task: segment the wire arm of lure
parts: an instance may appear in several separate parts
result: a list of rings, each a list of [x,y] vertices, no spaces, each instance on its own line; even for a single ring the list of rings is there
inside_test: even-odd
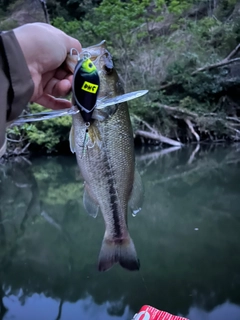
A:
[[[90,52],[89,52],[86,50],[84,50],[80,52],[75,48],[71,48],[70,51],[70,55],[72,56],[77,55],[78,59],[78,61],[81,59],[86,60],[91,58],[91,56]],[[73,53],[76,52],[76,54]]]

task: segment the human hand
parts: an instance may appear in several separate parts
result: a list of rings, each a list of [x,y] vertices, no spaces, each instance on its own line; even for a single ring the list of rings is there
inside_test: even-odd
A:
[[[82,49],[79,41],[67,35],[58,29],[48,24],[42,23],[34,23],[24,25],[13,30],[25,57],[34,85],[34,92],[31,98],[31,102],[35,102],[47,108],[54,109],[61,109],[71,107],[70,101],[63,99],[59,99],[57,98],[65,96],[70,92],[73,75],[64,69],[63,64],[71,48],[76,48],[80,53]]]

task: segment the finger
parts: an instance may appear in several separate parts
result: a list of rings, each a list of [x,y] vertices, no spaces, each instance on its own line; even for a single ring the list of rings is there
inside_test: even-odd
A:
[[[68,54],[72,48],[74,48],[79,52],[83,51],[82,50],[82,47],[79,41],[76,39],[66,35],[65,43],[67,51]]]
[[[72,74],[68,72],[62,68],[58,68],[58,69],[52,71],[46,72],[47,73],[43,74],[42,79],[43,88],[45,88],[50,80],[53,78],[56,78],[58,80],[69,79],[67,80],[72,81]]]
[[[61,80],[67,77],[69,73],[70,72],[68,72],[62,68],[58,68],[55,73],[54,77],[60,80]]]
[[[64,32],[50,25],[44,24],[45,27],[51,29],[54,33],[57,32],[58,32],[61,38],[61,41],[63,41],[67,50],[67,53],[69,53],[72,47],[73,48],[77,49],[78,52],[80,52],[82,51],[82,47],[79,41],[76,39],[70,36],[69,36]]]
[[[61,41],[64,41],[64,43],[66,47],[68,53],[69,53],[71,48],[75,48],[76,49],[80,52],[82,51],[82,47],[80,43],[77,39],[74,38],[69,36],[61,30],[52,26],[52,25],[44,23],[36,23],[34,24],[41,26],[39,27],[47,29],[55,34],[59,34],[60,38],[61,36]]]
[[[56,97],[60,97],[65,96],[70,92],[71,88],[71,82],[67,79],[59,80],[55,78],[52,78],[46,85],[44,89],[44,94],[48,94],[52,95]]]
[[[40,98],[33,102],[35,102],[39,104],[48,109],[52,109],[55,110],[69,108],[71,107],[71,102],[65,99],[62,99],[56,98],[52,96],[47,94],[43,94]]]

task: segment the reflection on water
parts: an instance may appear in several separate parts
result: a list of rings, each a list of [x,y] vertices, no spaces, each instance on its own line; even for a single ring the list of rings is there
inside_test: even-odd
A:
[[[5,305],[9,310],[7,314],[4,319],[27,319],[42,320],[63,319],[61,320],[78,319],[108,320],[116,319],[120,320],[123,319],[129,319],[129,307],[124,305],[124,310],[123,315],[119,316],[111,315],[111,303],[107,302],[100,305],[96,304],[93,299],[89,296],[83,299],[77,301],[73,303],[69,302],[60,302],[44,295],[36,293],[27,298],[27,299],[23,305],[20,300],[20,296],[11,296],[3,299]]]
[[[240,319],[240,212],[239,208],[240,180],[240,151],[235,147],[212,147],[212,149],[202,147],[198,148],[179,149],[173,148],[163,152],[155,150],[149,152],[137,150],[137,162],[145,188],[145,197],[143,210],[134,218],[129,214],[129,228],[141,262],[141,272],[129,272],[116,265],[107,273],[97,273],[97,260],[104,231],[104,225],[101,215],[94,219],[87,215],[82,206],[82,182],[74,157],[64,157],[33,159],[31,163],[21,161],[0,167],[0,320],[15,319],[23,320],[42,319],[50,320],[65,319],[109,319],[130,320],[143,304],[149,304],[168,312],[185,316],[193,320]]]

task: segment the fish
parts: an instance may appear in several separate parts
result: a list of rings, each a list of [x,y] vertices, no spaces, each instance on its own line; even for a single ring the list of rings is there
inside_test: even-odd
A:
[[[135,215],[141,210],[143,199],[143,186],[140,175],[135,167],[135,160],[133,134],[127,102],[123,103],[111,105],[103,108],[94,110],[91,121],[86,125],[80,112],[72,115],[72,126],[69,138],[71,151],[76,154],[76,158],[82,176],[84,180],[84,187],[83,204],[85,209],[91,217],[96,217],[99,211],[101,211],[105,224],[105,231],[98,259],[98,271],[106,271],[118,263],[124,268],[131,271],[139,270],[140,264],[135,247],[134,243],[129,233],[127,220],[129,211]],[[106,47],[106,41],[102,41],[100,44],[86,48],[86,50],[97,69],[100,80],[100,87],[98,95],[98,99],[111,99],[124,93],[123,85],[113,64],[112,56]],[[69,57],[68,65],[72,65],[72,72],[76,62],[74,57]],[[73,95],[72,100],[73,108],[78,109]]]

